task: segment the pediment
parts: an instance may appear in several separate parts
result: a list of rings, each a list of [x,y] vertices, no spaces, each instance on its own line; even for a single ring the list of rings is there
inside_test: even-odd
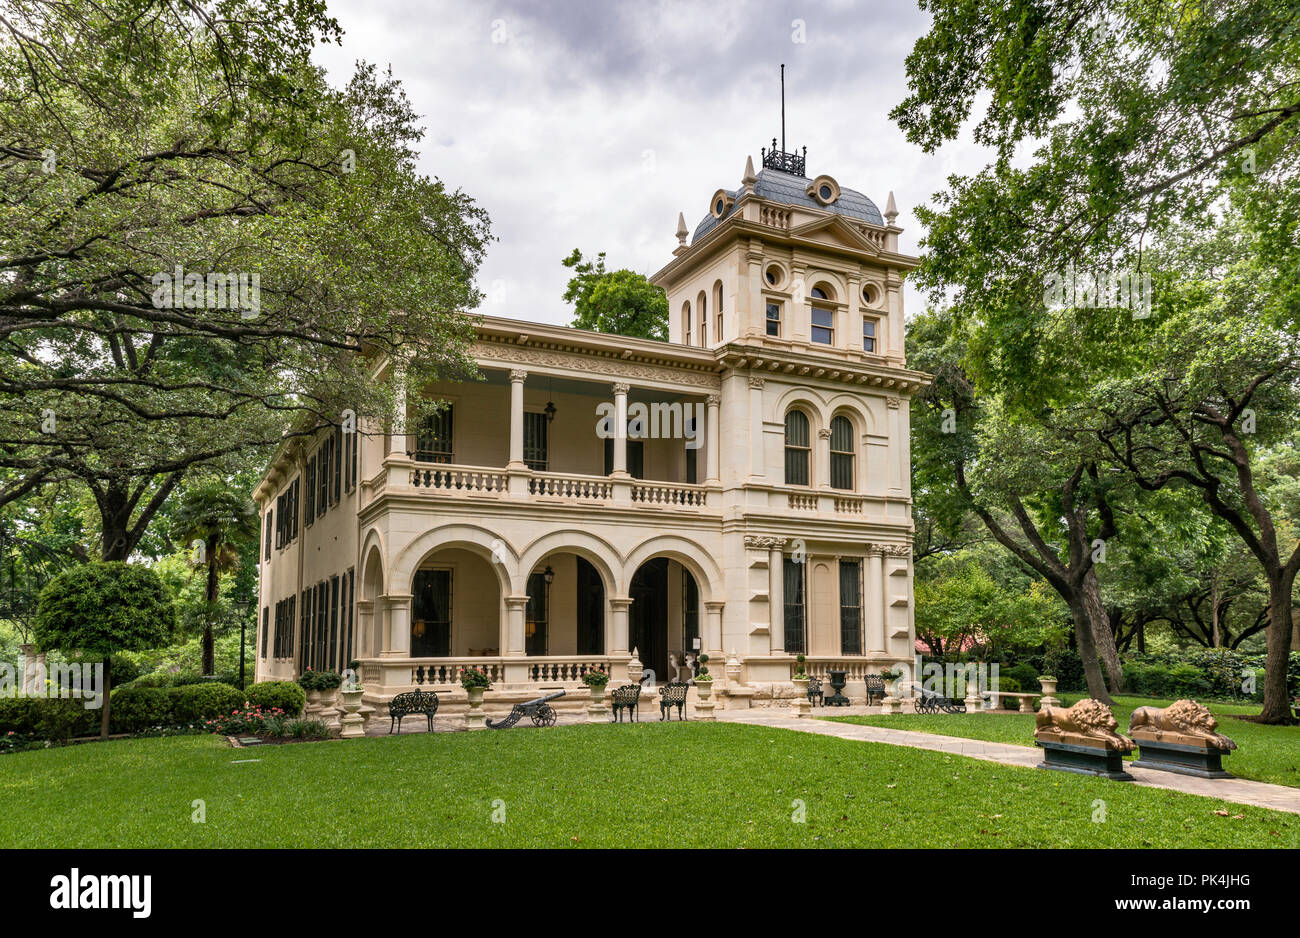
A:
[[[791,229],[790,236],[838,247],[846,247],[878,256],[881,252],[880,246],[858,228],[840,215],[829,215]]]

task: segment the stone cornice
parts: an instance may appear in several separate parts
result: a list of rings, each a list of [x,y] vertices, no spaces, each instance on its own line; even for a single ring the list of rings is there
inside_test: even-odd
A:
[[[719,350],[721,364],[730,369],[749,371],[751,379],[764,372],[777,376],[788,376],[793,380],[822,380],[888,390],[898,394],[913,395],[931,384],[931,376],[922,372],[882,363],[816,357],[769,346],[738,341],[724,346]]]
[[[485,334],[472,346],[471,354],[480,362],[559,369],[592,378],[603,377],[622,379],[634,384],[637,380],[714,390],[720,389],[719,365],[711,352],[662,343],[663,351],[630,346],[635,340],[611,336],[602,338],[615,341],[594,343],[586,340],[592,334],[573,329],[581,338],[567,341],[562,337],[541,339],[530,334],[526,341],[520,341],[520,328],[531,324],[517,324],[514,339]]]

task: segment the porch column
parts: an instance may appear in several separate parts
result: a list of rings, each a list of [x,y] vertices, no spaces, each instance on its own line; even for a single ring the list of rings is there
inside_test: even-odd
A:
[[[374,602],[370,600],[357,600],[357,627],[355,647],[358,651],[357,657],[367,657],[372,655],[375,641],[374,629]]]
[[[395,386],[397,399],[396,410],[393,423],[390,427],[388,457],[394,459],[407,459],[407,401],[408,391],[405,374],[394,374],[393,381]]]
[[[616,383],[612,386],[615,398],[615,432],[613,446],[613,459],[612,476],[627,476],[627,396],[629,389],[629,385],[625,383]]]
[[[523,656],[526,652],[525,635],[526,611],[528,595],[508,595],[505,600],[507,610],[506,621],[503,625],[504,633],[502,637],[501,646],[505,651],[505,656]]]
[[[784,654],[783,553],[784,539],[771,539],[769,547],[768,571],[769,575],[769,614],[770,650],[772,654]]]
[[[413,596],[409,594],[391,594],[384,597],[388,608],[389,628],[388,648],[383,654],[388,657],[410,657],[410,615]]]
[[[611,657],[626,657],[629,653],[629,611],[632,601],[631,597],[616,597],[609,600],[612,612],[611,636],[607,646]]]
[[[524,438],[523,434],[524,410],[524,385],[527,375],[527,370],[515,369],[509,372],[511,387],[510,434],[509,463],[507,469],[524,469]]]
[[[884,620],[885,598],[883,575],[883,553],[877,549],[869,549],[865,559],[865,593],[864,602],[867,638],[867,652],[875,654],[885,654]]]
[[[723,653],[722,634],[722,615],[725,602],[717,601],[709,601],[704,604],[706,613],[706,626],[704,634],[704,652],[709,654],[714,663],[720,666]]]
[[[706,448],[706,483],[715,484],[720,481],[719,471],[720,439],[720,395],[712,394],[707,397]]]

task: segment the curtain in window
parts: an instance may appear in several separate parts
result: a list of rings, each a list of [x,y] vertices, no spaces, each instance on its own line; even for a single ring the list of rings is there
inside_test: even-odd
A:
[[[783,572],[785,651],[791,654],[806,653],[805,634],[805,615],[804,564],[795,562],[792,558],[784,558]]]
[[[857,561],[841,560],[839,564],[840,586],[841,655],[862,655],[861,564]]]
[[[830,455],[830,481],[833,489],[851,490],[854,486],[854,452],[852,423],[845,416],[836,416],[831,422]]]
[[[785,483],[793,485],[807,485],[809,481],[809,457],[810,435],[808,418],[801,411],[792,410],[785,416]]]

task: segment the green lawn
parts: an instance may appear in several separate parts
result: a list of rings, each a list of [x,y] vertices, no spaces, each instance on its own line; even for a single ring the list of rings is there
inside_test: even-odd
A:
[[[1233,739],[1240,747],[1224,760],[1225,769],[1242,778],[1300,787],[1300,726],[1267,726],[1230,718],[1232,714],[1254,714],[1259,712],[1259,706],[1209,702],[1208,707],[1220,722],[1219,731]],[[1033,746],[1034,715],[1004,711],[978,714],[898,715],[825,717],[835,721],[874,726],[884,726],[921,732],[1029,746]],[[1112,710],[1124,733],[1133,709],[1143,706],[1167,706],[1173,701],[1148,698],[1120,696]],[[1063,704],[1069,705],[1080,699],[1081,695],[1062,695]]]
[[[88,744],[0,756],[0,848],[24,847],[490,846],[942,847],[1300,847],[1300,816],[1075,775],[1006,766],[930,752],[746,725],[690,722],[402,736],[233,750],[218,737],[177,737]],[[192,822],[196,798],[206,803],[206,823]],[[793,822],[798,801],[806,807],[806,823]]]

